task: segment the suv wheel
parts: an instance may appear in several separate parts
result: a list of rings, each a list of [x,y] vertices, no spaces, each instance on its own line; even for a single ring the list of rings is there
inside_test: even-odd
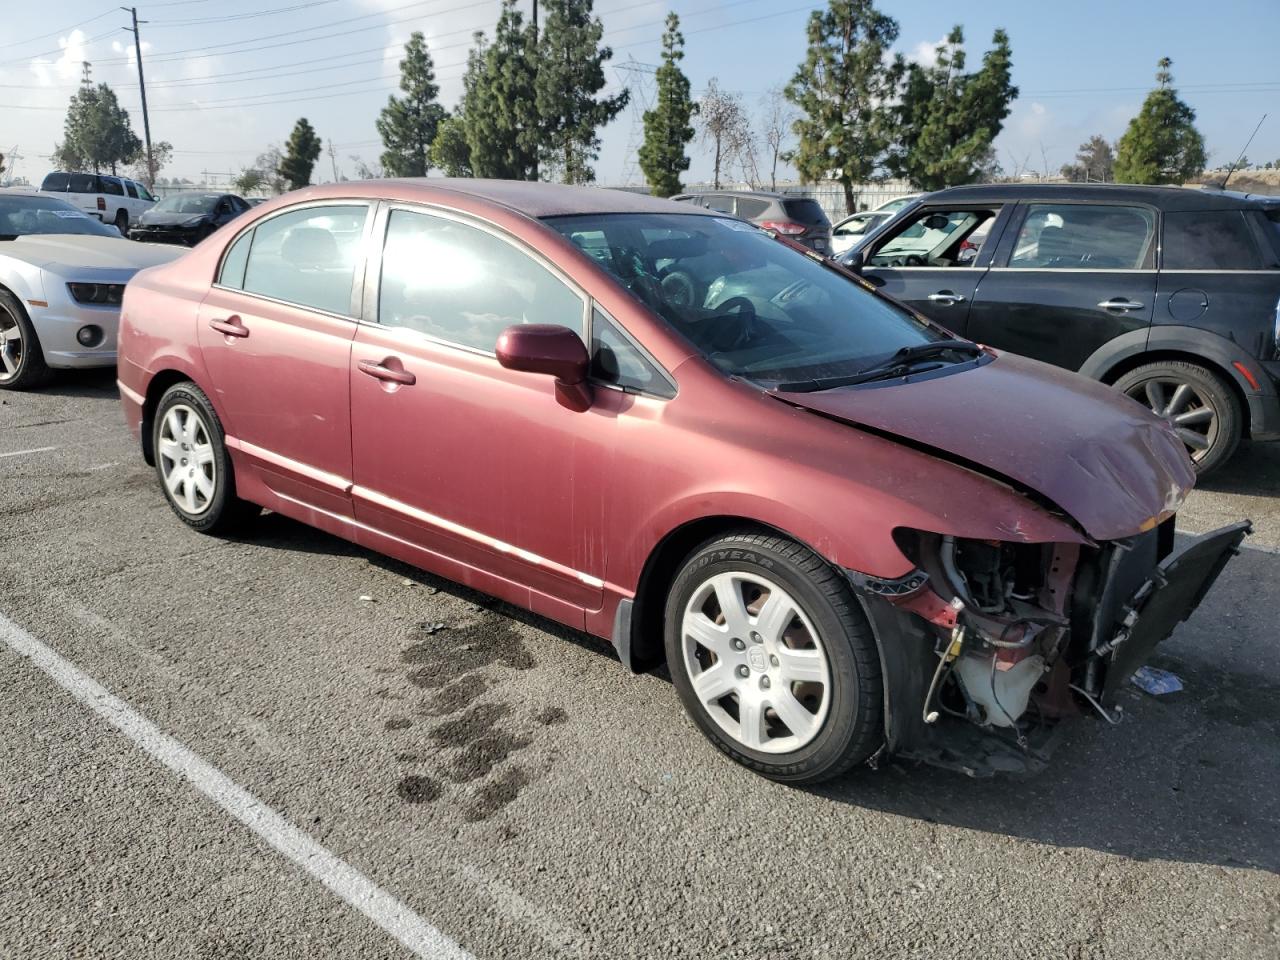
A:
[[[124,209],[120,209],[115,218],[114,223],[122,237],[127,238],[129,233],[129,217],[128,212]]]
[[[665,638],[668,667],[685,709],[707,738],[734,760],[768,777],[796,783],[826,780],[867,759],[882,743],[882,691],[878,653],[868,623],[849,586],[825,561],[803,546],[779,537],[743,532],[712,540],[692,553],[677,576],[667,600]]]
[[[1234,452],[1241,438],[1243,417],[1238,403],[1229,385],[1217,374],[1199,365],[1181,361],[1161,361],[1139,367],[1117,379],[1115,386],[1131,398],[1145,405],[1172,425],[1185,444],[1198,476],[1206,475],[1226,462]]]

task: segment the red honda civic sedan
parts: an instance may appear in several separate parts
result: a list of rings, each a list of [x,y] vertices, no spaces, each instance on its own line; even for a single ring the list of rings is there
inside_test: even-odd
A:
[[[120,334],[119,384],[127,419],[178,518],[199,532],[220,533],[268,508],[601,637],[636,671],[665,664],[693,721],[723,752],[767,777],[816,782],[888,752],[978,771],[1037,766],[1052,728],[1075,713],[1106,712],[1117,689],[1197,603],[1249,528],[1243,521],[1174,552],[1174,514],[1194,480],[1184,447],[1164,422],[1102,384],[962,340],[884,297],[836,264],[717,212],[616,191],[514,181],[424,180],[344,183],[294,192],[254,209],[176,262],[141,272],[126,288]]]

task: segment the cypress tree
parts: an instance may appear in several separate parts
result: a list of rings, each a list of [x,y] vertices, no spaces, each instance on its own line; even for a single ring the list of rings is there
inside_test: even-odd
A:
[[[656,72],[656,98],[653,108],[644,113],[644,141],[639,152],[639,165],[656,196],[669,197],[682,191],[681,174],[689,168],[690,162],[685,149],[696,133],[690,122],[698,109],[692,100],[690,82],[678,64],[684,57],[684,39],[679,30],[679,18],[675,12],[669,12],[663,39],[662,63]]]
[[[285,146],[285,154],[279,165],[278,173],[287,182],[290,189],[297,189],[309,185],[313,167],[321,152],[322,146],[320,139],[306,118],[299,118]]]
[[[405,177],[424,177],[432,166],[431,149],[439,124],[448,115],[437,100],[439,88],[435,82],[434,67],[423,34],[415,31],[405,46],[405,55],[400,64],[400,89],[405,95],[402,99],[391,95],[375,124],[385,148],[380,162],[388,176]]]
[[[1114,167],[1115,179],[1119,182],[1142,184],[1180,184],[1203,171],[1207,163],[1203,138],[1194,125],[1195,111],[1180,99],[1172,86],[1171,59],[1164,58],[1159,61],[1156,77],[1158,85],[1146,98],[1138,115],[1134,117],[1119,142]]]

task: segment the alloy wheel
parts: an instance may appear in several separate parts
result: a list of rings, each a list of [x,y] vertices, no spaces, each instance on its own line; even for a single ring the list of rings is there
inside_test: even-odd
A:
[[[831,671],[822,641],[799,603],[777,584],[757,574],[737,571],[712,575],[695,590],[682,616],[682,647],[685,669],[700,704],[722,731],[744,747],[764,753],[790,753],[810,743],[824,726],[831,700]]]
[[[208,427],[198,412],[187,404],[176,404],[168,409],[162,422],[157,444],[164,483],[175,505],[192,517],[199,516],[209,509],[216,489],[217,467]]]
[[[22,364],[25,347],[21,328],[17,320],[6,311],[0,310],[0,383],[5,383],[15,378]]]
[[[1154,413],[1169,422],[1185,445],[1193,461],[1198,462],[1206,456],[1217,440],[1219,425],[1217,412],[1208,398],[1192,383],[1173,377],[1155,377],[1131,386],[1126,395],[1150,408]]]

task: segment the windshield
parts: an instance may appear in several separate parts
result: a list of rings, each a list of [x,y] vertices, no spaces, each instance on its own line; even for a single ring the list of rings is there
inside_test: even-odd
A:
[[[67,202],[49,197],[19,195],[6,197],[0,192],[0,239],[15,239],[20,236],[39,234],[69,234],[120,237],[119,232],[88,216]]]
[[[161,200],[151,209],[156,212],[165,213],[199,215],[212,213],[221,195],[172,195]]]
[[[545,222],[587,253],[634,295],[691,342],[711,362],[727,374],[759,381],[791,381],[849,375],[904,348],[943,338],[912,315],[865,290],[857,282],[739,221],[696,215],[666,214],[610,214],[548,218]]]

